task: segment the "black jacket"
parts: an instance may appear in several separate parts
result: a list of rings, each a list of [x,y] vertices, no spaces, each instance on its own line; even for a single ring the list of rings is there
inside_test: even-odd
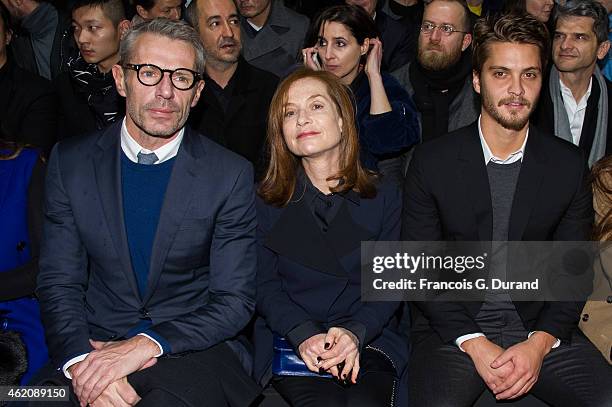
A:
[[[248,159],[256,168],[256,173],[260,173],[266,166],[262,154],[266,131],[267,116],[270,103],[278,82],[278,78],[272,74],[250,65],[241,57],[233,77],[233,92],[225,113],[210,86],[205,86],[197,106],[192,111],[190,115],[190,122],[192,126],[211,139]]]
[[[398,21],[394,20],[381,10],[377,10],[375,18],[375,22],[377,27],[380,32],[383,45],[383,51],[382,69],[388,72],[391,72],[406,64],[416,56],[417,42],[418,36],[416,36],[409,30],[407,26]]]
[[[54,32],[54,38],[50,56],[50,61],[51,79],[54,79],[66,70],[65,62],[71,57],[78,55],[78,49],[74,41],[72,33],[70,16],[57,9],[58,18],[58,22]],[[10,46],[11,52],[16,59],[19,66],[28,71],[40,75],[31,42],[31,38],[29,33],[23,30],[17,29],[13,34]]]
[[[306,186],[300,181],[291,200],[286,206],[280,208],[267,204],[260,198],[256,199],[258,225],[257,230],[258,262],[257,285],[257,310],[260,316],[255,325],[254,343],[255,347],[254,376],[262,385],[267,380],[273,356],[272,332],[285,337],[297,349],[300,343],[314,335],[327,332],[330,327],[337,326],[348,329],[358,337],[360,348],[370,345],[383,351],[391,359],[400,377],[408,360],[408,338],[399,330],[395,314],[399,304],[393,301],[361,302],[362,288],[360,276],[361,241],[393,241],[399,237],[401,206],[401,192],[392,182],[382,182],[377,187],[377,195],[373,198],[363,198],[353,191],[346,192],[337,213],[326,232],[321,231],[304,193]]]
[[[476,123],[468,126],[416,147],[405,182],[402,233],[402,240],[417,241],[492,241],[493,217],[488,176]],[[589,241],[593,216],[592,199],[585,159],[576,147],[565,141],[544,133],[531,125],[511,211],[508,241]],[[445,342],[451,342],[463,335],[481,331],[475,321],[482,302],[430,302],[416,303],[413,330],[416,339],[420,333],[430,334],[432,329]],[[542,330],[562,340],[567,340],[578,323],[584,302],[524,302],[513,303],[528,331]]]
[[[14,141],[40,148],[43,152],[48,153],[55,142],[57,137],[57,108],[56,97],[50,82],[19,67],[9,59],[0,70],[0,137],[10,141]]]
[[[80,93],[76,85],[69,72],[63,72],[52,82],[59,99],[58,134],[58,139],[61,140],[71,137],[83,135],[97,130],[101,130],[112,123],[107,123],[104,127],[97,118],[92,107],[90,107],[85,94]],[[118,97],[116,103],[119,117],[123,116],[125,111],[125,99]],[[117,92],[113,88],[112,92]]]

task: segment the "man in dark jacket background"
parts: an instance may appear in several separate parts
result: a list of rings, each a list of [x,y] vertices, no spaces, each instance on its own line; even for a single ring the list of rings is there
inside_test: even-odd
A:
[[[272,73],[281,78],[287,75],[295,65],[303,46],[305,36],[309,26],[308,18],[284,6],[283,0],[237,0],[236,2],[241,16],[242,36],[241,36],[243,47],[242,53],[245,60],[254,66]]]
[[[73,7],[72,14],[74,37],[80,52],[78,56],[68,60],[67,72],[63,73],[53,81],[60,101],[60,113],[59,138],[63,139],[106,128],[124,114],[124,102],[117,92],[111,72],[111,67],[119,61],[119,46],[121,37],[129,27],[129,22],[126,18],[125,9],[122,0],[78,0]]]
[[[553,18],[555,29],[553,40],[552,58],[553,62],[548,80],[544,83],[541,99],[533,122],[543,130],[569,141],[581,148],[588,158],[589,166],[612,151],[612,121],[610,115],[612,107],[612,85],[602,74],[597,65],[598,60],[604,59],[611,45],[608,39],[608,20],[606,8],[596,0],[569,1],[562,5],[558,5]]]
[[[415,33],[402,23],[397,21],[384,12],[380,6],[378,0],[345,0],[346,4],[360,6],[372,17],[380,33],[384,51],[383,54],[382,69],[389,72],[394,71],[410,61],[414,59],[416,48],[416,38]]]
[[[205,77],[205,86],[198,104],[193,110],[190,118],[192,126],[213,140],[248,159],[256,167],[256,174],[260,174],[267,166],[262,154],[265,139],[268,108],[279,79],[272,74],[252,66],[240,56],[241,47],[240,17],[233,0],[193,0],[188,8],[187,13],[189,20],[199,33],[204,46],[206,56]]]
[[[462,0],[436,0],[426,5],[418,40],[418,55],[416,60],[396,70],[393,74],[412,97],[420,115],[423,142],[472,123],[478,116],[478,97],[472,86],[472,70],[470,46],[472,39],[470,23],[470,13]]]
[[[16,62],[21,68],[50,80],[58,76],[61,71],[61,48],[63,44],[64,33],[70,25],[69,19],[50,2],[42,0],[1,0],[11,15],[14,26],[14,36],[11,46],[11,50]]]
[[[41,149],[44,153],[48,153],[56,140],[57,132],[57,119],[56,98],[50,83],[46,80],[17,66],[13,57],[9,55],[8,46],[11,41],[12,32],[9,25],[9,15],[4,5],[0,3],[0,138],[22,144],[28,144]]]

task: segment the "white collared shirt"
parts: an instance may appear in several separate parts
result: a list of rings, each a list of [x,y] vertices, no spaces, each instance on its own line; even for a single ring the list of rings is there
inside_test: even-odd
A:
[[[572,136],[572,141],[577,147],[579,144],[587,106],[587,102],[592,90],[592,78],[591,76],[586,94],[578,101],[576,101],[570,89],[559,79],[560,84],[561,94],[568,119]]]
[[[263,27],[264,26],[259,26],[253,23],[248,19],[246,19],[247,23],[256,31],[259,32]]]
[[[158,159],[154,164],[159,164],[174,158],[177,154],[184,135],[184,127],[181,129],[176,137],[168,143],[153,151],[144,148],[139,145],[128,132],[126,125],[126,119],[124,118],[122,123],[121,132],[121,148],[124,154],[127,156],[129,160],[136,163],[138,162],[137,155],[141,152],[144,154],[155,153]]]
[[[521,147],[516,151],[510,154],[506,159],[502,159],[493,155],[483,135],[481,127],[481,118],[479,115],[478,124],[478,128],[481,145],[483,150],[485,165],[491,162],[498,164],[511,164],[518,161],[523,159],[526,144],[529,134],[529,129],[528,129],[523,143]]]

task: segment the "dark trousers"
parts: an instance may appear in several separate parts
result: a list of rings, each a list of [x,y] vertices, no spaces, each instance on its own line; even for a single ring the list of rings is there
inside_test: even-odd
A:
[[[274,387],[291,406],[298,407],[358,407],[393,406],[397,383],[396,372],[391,362],[378,352],[365,348],[360,359],[360,373],[356,384],[341,384],[335,379],[315,377],[283,377],[275,376],[271,382]]]
[[[544,359],[538,380],[529,392],[534,396],[556,407],[597,407],[612,406],[612,369],[593,345],[577,328],[570,343],[563,343],[557,348],[552,350]],[[478,374],[470,357],[453,344],[444,344],[434,332],[427,336],[422,336],[414,343],[410,361],[410,407],[454,407],[471,406],[487,388],[485,384]],[[504,311],[494,318],[479,324],[488,339],[505,349],[526,339],[528,333],[523,326],[516,311]]]
[[[154,366],[128,375],[128,381],[142,399],[137,406],[150,407],[198,407],[249,406],[261,390],[246,373],[235,354],[226,344],[222,343],[206,350],[178,355],[162,356]],[[59,406],[78,406],[78,401],[72,391],[71,382],[59,371],[52,370],[49,365],[47,371],[38,376],[37,385],[53,385],[70,386],[71,402],[52,404]],[[32,406],[36,407],[41,403],[32,402]]]

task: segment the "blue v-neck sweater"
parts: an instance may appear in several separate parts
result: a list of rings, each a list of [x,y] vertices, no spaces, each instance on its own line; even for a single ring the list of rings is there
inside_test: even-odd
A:
[[[166,190],[175,160],[175,158],[156,165],[146,165],[134,163],[128,159],[126,155],[122,153],[121,168],[124,220],[133,270],[135,274],[141,299],[145,296],[147,289],[147,284],[151,261],[152,249],[163,202]]]

